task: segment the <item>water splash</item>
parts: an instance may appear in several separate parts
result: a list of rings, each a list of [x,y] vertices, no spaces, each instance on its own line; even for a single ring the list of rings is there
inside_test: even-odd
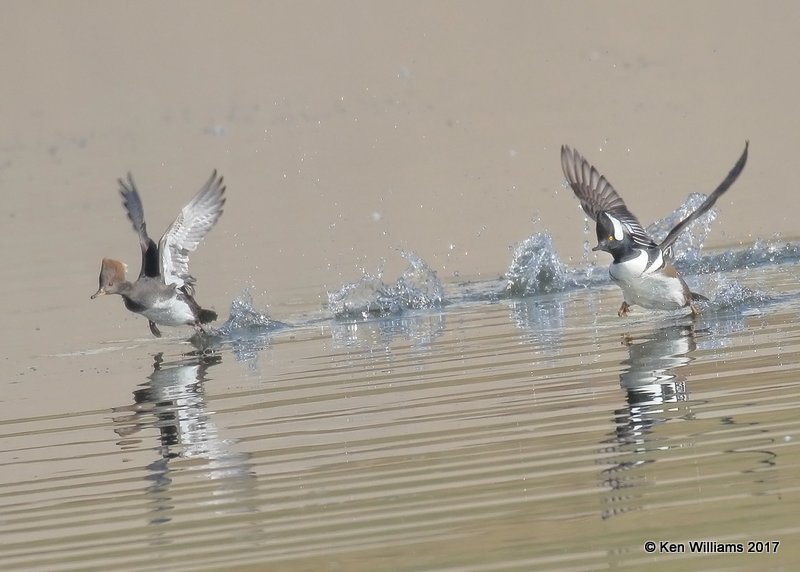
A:
[[[266,311],[256,309],[249,289],[247,289],[231,302],[229,318],[217,329],[213,333],[212,337],[205,337],[198,339],[193,338],[194,344],[203,350],[216,350],[229,344],[237,361],[248,362],[253,370],[258,369],[257,358],[259,353],[269,347],[271,334],[277,330],[288,327],[285,323],[270,318]]]
[[[436,307],[441,306],[444,300],[444,289],[435,272],[417,255],[413,252],[401,251],[402,256],[410,263],[409,267],[398,280],[394,289],[396,294],[403,300],[406,307],[416,309]]]
[[[736,250],[727,250],[702,256],[694,265],[679,265],[679,268],[696,273],[706,273],[744,269],[750,269],[765,265],[790,263],[800,261],[800,244],[781,241],[777,238],[770,241],[759,240],[745,248]]]
[[[552,237],[545,233],[536,233],[526,239],[515,247],[511,264],[507,273],[507,283],[506,290],[508,294],[525,296],[535,294],[557,292],[565,290],[569,285],[574,285],[567,268],[561,261],[554,249],[552,243]]]
[[[435,272],[414,252],[401,251],[401,255],[409,261],[409,266],[394,285],[388,285],[383,282],[381,269],[375,274],[365,273],[357,282],[346,284],[336,291],[328,292],[328,307],[337,318],[345,318],[394,315],[409,309],[419,309],[439,307],[445,303],[443,287]]]
[[[266,330],[273,330],[279,327],[285,326],[285,324],[271,319],[266,312],[255,308],[250,289],[246,289],[230,303],[230,317],[216,330],[219,335],[226,336],[230,336],[246,332],[262,332]]]
[[[716,210],[712,208],[695,221],[684,230],[672,246],[673,256],[673,261],[687,265],[695,264],[700,260],[704,243],[710,232],[712,224],[717,218]],[[707,196],[699,193],[692,193],[683,203],[671,213],[662,219],[653,223],[647,227],[646,231],[657,243],[664,239],[672,228],[696,210],[706,200]]]
[[[546,233],[537,233],[529,237],[515,247],[502,291],[490,291],[482,297],[492,300],[498,297],[521,297],[566,291],[576,288],[591,287],[609,283],[607,267],[611,260],[607,257],[598,265],[591,264],[589,258],[590,246],[595,243],[594,234],[594,222],[587,219],[583,234],[590,239],[583,243],[583,265],[573,268],[563,263],[554,249],[551,236]],[[758,241],[743,249],[704,254],[704,244],[718,215],[712,208],[685,230],[672,246],[672,259],[676,267],[686,276],[719,272],[727,272],[764,265],[797,262],[800,258],[800,244],[783,241],[778,237],[768,241]],[[705,194],[693,193],[670,214],[649,226],[646,232],[657,241],[662,240],[675,225],[695,211],[706,199]],[[751,295],[743,291],[738,294],[732,291],[718,294],[732,306],[757,302],[760,294],[756,292]],[[455,301],[461,297],[455,292],[451,297]],[[468,299],[482,299],[480,295],[473,295]]]
[[[733,279],[718,272],[713,278],[713,287],[704,294],[710,300],[709,304],[711,311],[722,311],[732,309],[741,309],[747,307],[753,307],[758,308],[772,301],[773,297],[766,293],[758,290],[753,290],[745,286]]]
[[[745,248],[705,254],[703,250],[705,241],[717,216],[715,209],[711,209],[688,227],[679,237],[673,245],[673,262],[682,271],[695,274],[737,270],[771,264],[779,264],[787,262],[795,262],[800,259],[800,244],[783,241],[777,236],[770,240],[758,240]],[[658,242],[666,236],[670,229],[699,207],[707,196],[695,193],[690,195],[684,203],[669,215],[649,226],[646,231]]]

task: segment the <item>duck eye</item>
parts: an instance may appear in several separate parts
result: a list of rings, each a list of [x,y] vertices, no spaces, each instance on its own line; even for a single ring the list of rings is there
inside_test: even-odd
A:
[[[608,240],[609,242],[614,240],[614,236],[612,235],[611,234],[608,238]]]

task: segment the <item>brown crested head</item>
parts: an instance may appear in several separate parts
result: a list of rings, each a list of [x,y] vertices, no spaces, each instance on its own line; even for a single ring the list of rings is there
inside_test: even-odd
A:
[[[101,295],[119,293],[119,287],[126,282],[125,275],[125,265],[118,261],[108,258],[104,258],[101,265],[101,269],[99,277],[99,286],[98,291],[90,297],[93,299]]]

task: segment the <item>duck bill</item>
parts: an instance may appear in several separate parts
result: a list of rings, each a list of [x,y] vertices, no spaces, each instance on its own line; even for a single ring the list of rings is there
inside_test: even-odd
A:
[[[598,245],[592,248],[591,251],[595,252],[598,251],[604,251],[608,252],[608,248],[598,244]]]
[[[106,295],[108,293],[101,287],[97,292],[90,296],[90,300],[91,298],[92,300],[102,295]]]

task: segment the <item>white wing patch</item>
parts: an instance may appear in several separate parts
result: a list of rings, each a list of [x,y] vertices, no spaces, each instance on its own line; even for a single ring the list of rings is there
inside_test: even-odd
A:
[[[225,200],[223,196],[225,189],[223,178],[214,171],[211,177],[192,200],[184,208],[159,241],[159,250],[162,276],[166,285],[174,284],[176,288],[185,287],[189,294],[193,293],[194,278],[189,274],[189,253],[195,251],[199,244],[215,224],[221,215]]]

